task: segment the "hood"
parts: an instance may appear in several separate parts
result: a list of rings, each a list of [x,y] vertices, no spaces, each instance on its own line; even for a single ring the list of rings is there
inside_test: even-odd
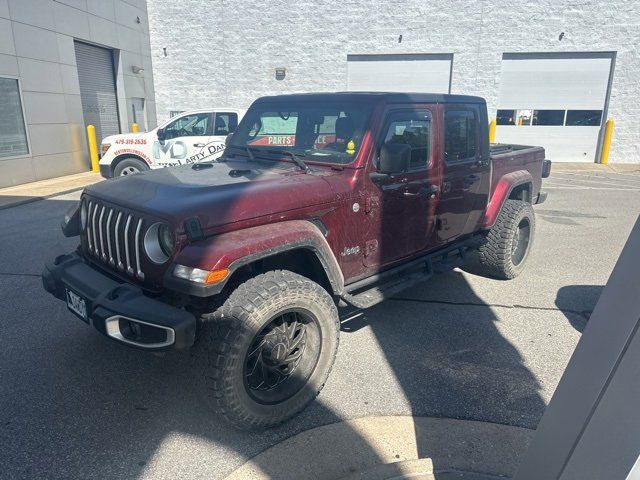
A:
[[[288,211],[331,202],[335,196],[324,176],[337,173],[325,168],[306,174],[288,163],[270,165],[241,161],[230,161],[225,163],[211,162],[204,168],[195,169],[190,165],[153,170],[139,174],[111,179],[87,187],[84,193],[120,206],[166,220],[180,230],[185,218],[198,217],[204,230],[226,224],[269,215],[279,215]]]

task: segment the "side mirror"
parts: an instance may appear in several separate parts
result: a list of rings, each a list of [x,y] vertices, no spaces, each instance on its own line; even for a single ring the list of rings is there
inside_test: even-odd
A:
[[[227,146],[230,142],[233,135],[233,133],[230,133],[226,136],[225,141],[225,146]]]
[[[384,174],[395,174],[405,172],[409,169],[411,154],[411,147],[407,144],[384,144],[380,151],[378,172]]]
[[[160,128],[157,131],[157,137],[160,142],[164,141],[166,138],[166,133],[164,129]]]

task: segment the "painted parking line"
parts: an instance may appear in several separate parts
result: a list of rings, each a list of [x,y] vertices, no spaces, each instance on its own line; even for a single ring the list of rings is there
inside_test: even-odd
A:
[[[626,188],[604,187],[577,186],[555,185],[549,185],[545,184],[542,189],[544,190],[551,189],[576,190],[598,190],[619,191],[640,192],[640,188]]]
[[[582,178],[578,179],[568,178],[564,178],[552,177],[553,180],[557,182],[567,182],[566,185],[583,185],[587,186],[592,184],[613,186],[616,187],[621,187],[640,188],[640,183],[629,183],[626,181],[619,182],[614,179]]]
[[[627,185],[636,186],[640,187],[640,176],[636,176],[635,179],[639,182],[637,183],[633,182],[633,180],[629,178],[620,178],[608,176],[599,176],[589,175],[575,174],[571,174],[564,172],[559,172],[551,176],[559,180],[568,181],[599,182],[602,184],[606,183],[603,181],[621,182],[620,185]],[[556,177],[556,175],[562,175],[560,174],[576,176],[582,177],[578,179],[563,177]]]

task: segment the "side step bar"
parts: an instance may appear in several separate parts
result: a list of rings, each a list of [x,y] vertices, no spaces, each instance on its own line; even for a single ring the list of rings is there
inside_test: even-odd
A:
[[[463,265],[465,260],[466,250],[472,246],[476,246],[481,239],[477,237],[473,237],[455,246],[446,248],[428,255],[346,286],[345,291],[340,297],[345,303],[360,309],[369,308],[402,291],[430,278],[435,274],[444,272]]]

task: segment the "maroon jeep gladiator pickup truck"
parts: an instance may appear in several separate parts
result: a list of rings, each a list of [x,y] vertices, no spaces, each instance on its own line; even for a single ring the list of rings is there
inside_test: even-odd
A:
[[[62,225],[65,236],[79,236],[78,250],[53,256],[42,273],[44,288],[63,301],[81,319],[115,341],[148,351],[193,348],[205,401],[238,427],[255,428],[273,426],[297,414],[316,397],[327,379],[337,351],[340,307],[367,308],[437,272],[473,261],[477,272],[506,280],[519,274],[531,249],[535,223],[532,205],[545,199],[540,187],[551,166],[540,147],[489,144],[486,103],[482,98],[457,95],[347,92],[263,97],[253,103],[218,160],[113,179],[86,188],[78,205],[68,212]]]

